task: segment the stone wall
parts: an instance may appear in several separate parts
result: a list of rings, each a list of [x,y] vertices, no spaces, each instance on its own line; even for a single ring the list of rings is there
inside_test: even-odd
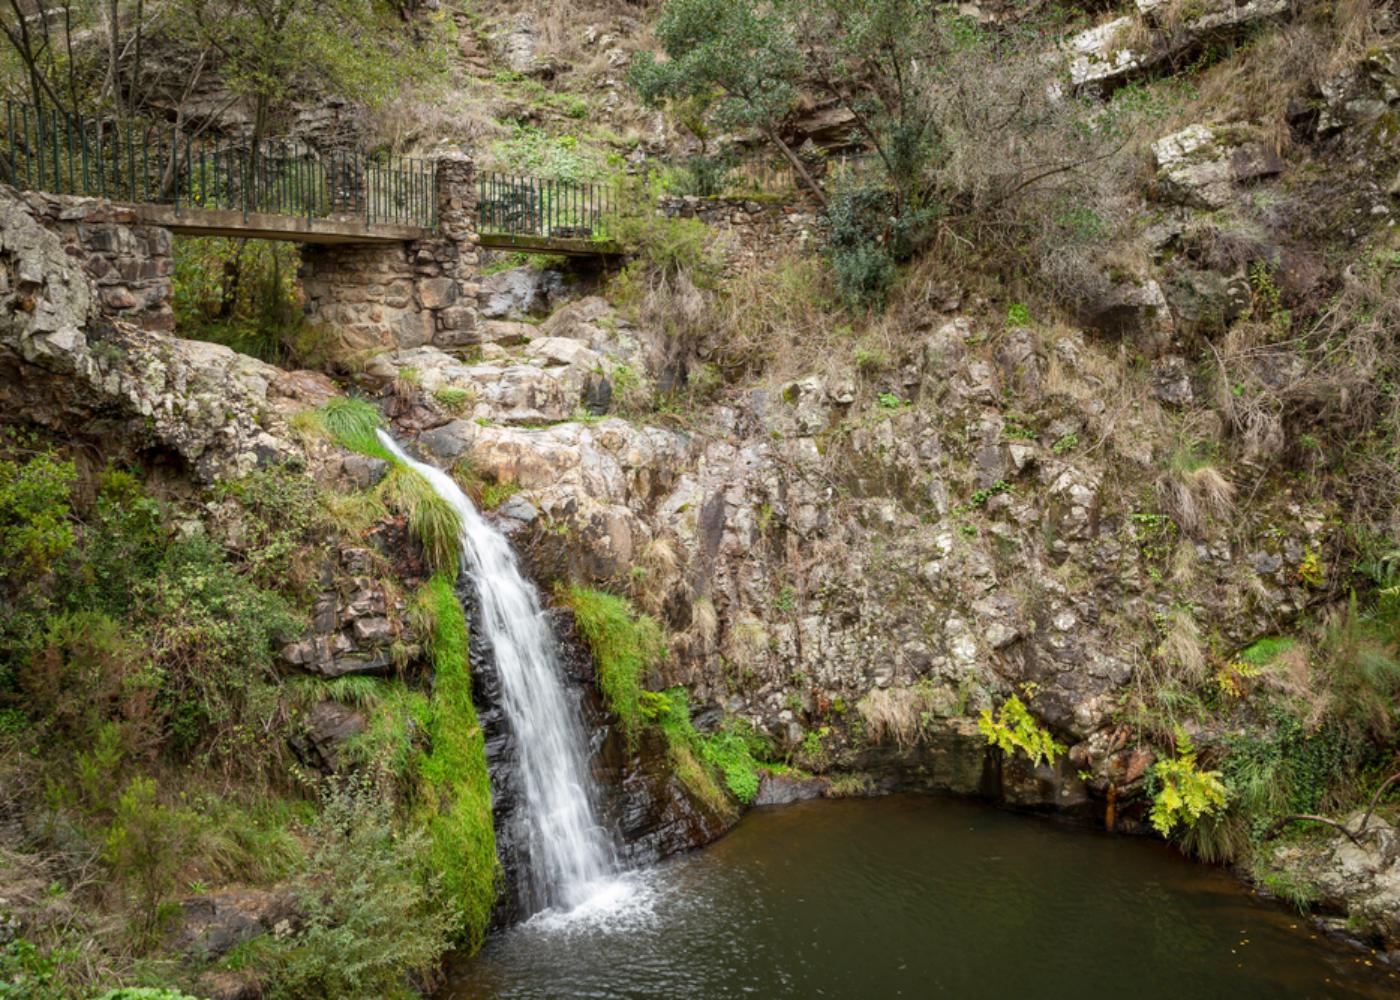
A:
[[[308,321],[333,328],[347,348],[357,349],[432,346],[448,350],[477,342],[477,274],[479,259],[475,229],[475,199],[472,163],[464,157],[454,156],[438,160],[437,183],[438,233],[428,239],[403,243],[367,245],[308,245],[303,248],[301,273]]]
[[[782,202],[761,201],[737,198],[704,198],[696,196],[669,196],[658,199],[657,211],[668,218],[696,218],[717,230],[721,244],[726,250],[729,270],[737,271],[757,263],[773,260],[787,252],[804,248],[824,239],[820,217],[815,207],[806,199],[798,197]]]
[[[171,233],[161,227],[139,224],[133,212],[102,200],[28,191],[20,194],[40,223],[58,235],[68,257],[76,262],[96,287],[99,311],[108,318],[124,320],[149,331],[169,331],[174,329],[174,314],[171,306],[173,266]]]

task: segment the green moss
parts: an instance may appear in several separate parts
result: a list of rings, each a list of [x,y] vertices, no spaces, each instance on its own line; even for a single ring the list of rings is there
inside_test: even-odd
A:
[[[1296,641],[1291,638],[1274,636],[1261,638],[1249,646],[1240,653],[1239,658],[1252,666],[1263,667],[1269,665],[1296,646]]]
[[[618,718],[629,741],[634,741],[643,721],[640,703],[643,673],[654,666],[664,657],[665,647],[661,628],[652,617],[638,613],[625,598],[581,587],[571,587],[563,594],[565,602],[574,612],[578,630],[592,653],[598,674],[598,684],[607,706]]]
[[[426,871],[440,879],[443,892],[456,913],[458,938],[472,951],[480,945],[494,906],[501,877],[492,822],[491,797],[483,734],[472,702],[468,660],[468,626],[450,578],[439,573],[421,588],[417,597],[421,610],[431,621],[429,648],[434,670],[434,683],[427,726],[432,749],[420,759],[418,799],[415,809],[428,833],[430,846],[424,861]]]

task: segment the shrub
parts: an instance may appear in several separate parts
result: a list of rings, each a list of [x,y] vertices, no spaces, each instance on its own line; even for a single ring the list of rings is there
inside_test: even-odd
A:
[[[180,869],[191,849],[196,818],[186,810],[168,807],[158,801],[156,785],[152,778],[138,777],[132,779],[116,801],[113,818],[106,832],[102,856],[117,878],[131,887],[136,911],[137,941],[148,947],[173,913],[166,900],[178,884]]]
[[[745,806],[754,800],[759,788],[760,780],[757,761],[770,758],[772,749],[768,740],[746,723],[736,719],[730,719],[711,735],[698,737],[701,759],[722,774],[728,789]]]
[[[41,452],[22,463],[9,460],[0,460],[0,562],[12,571],[31,578],[47,572],[74,545],[74,531],[69,519],[69,494],[77,475],[72,461],[63,461],[51,452]]]
[[[664,638],[659,624],[650,616],[639,614],[625,598],[581,587],[571,587],[563,595],[564,602],[573,610],[578,631],[591,652],[598,672],[598,684],[607,706],[617,717],[630,743],[635,740],[642,718],[640,702],[644,672],[656,665],[666,654]]]
[[[199,749],[230,767],[270,764],[262,736],[278,714],[273,654],[276,647],[301,632],[305,623],[280,596],[260,587],[230,564],[221,548],[208,538],[195,536],[170,544],[152,578],[137,585],[134,594],[154,661],[162,673],[160,704],[169,721],[170,747],[177,755]]]
[[[343,790],[329,793],[311,838],[316,847],[307,873],[296,890],[303,921],[300,932],[284,940],[264,935],[250,954],[250,962],[264,978],[264,995],[271,1000],[308,1000],[325,997],[379,997],[408,999],[417,995],[410,986],[413,979],[424,979],[448,947],[453,921],[451,912],[434,904],[435,882],[423,879],[421,859],[430,848],[425,834],[417,830],[399,831],[391,824],[389,806],[353,783]]]

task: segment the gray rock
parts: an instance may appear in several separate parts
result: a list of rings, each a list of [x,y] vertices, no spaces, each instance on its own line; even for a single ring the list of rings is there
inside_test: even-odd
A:
[[[388,472],[388,463],[384,460],[368,456],[353,454],[343,458],[341,462],[343,472],[356,488],[363,490],[368,489],[378,484]]]
[[[355,640],[360,643],[377,644],[390,642],[394,637],[394,628],[388,619],[383,617],[362,617],[354,620],[352,630]]]
[[[519,320],[527,317],[547,315],[568,297],[568,287],[561,272],[525,266],[498,272],[481,279],[478,300],[482,319]]]
[[[1189,367],[1185,359],[1178,356],[1170,356],[1155,360],[1152,365],[1152,390],[1155,397],[1162,402],[1178,408],[1188,406],[1194,401],[1194,396]]]

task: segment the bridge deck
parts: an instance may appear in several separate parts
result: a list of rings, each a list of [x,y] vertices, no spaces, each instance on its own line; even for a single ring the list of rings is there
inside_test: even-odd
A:
[[[182,207],[178,212],[168,204],[136,204],[123,206],[131,210],[140,223],[165,227],[178,234],[251,238],[325,244],[386,244],[428,238],[433,230],[416,226],[377,222],[370,226],[363,217],[311,217],[266,213],[244,213],[240,211]]]
[[[571,238],[528,235],[494,232],[481,232],[479,236],[480,245],[487,249],[525,253],[548,254],[568,256],[613,256],[623,253],[621,246],[614,241],[575,237]]]

